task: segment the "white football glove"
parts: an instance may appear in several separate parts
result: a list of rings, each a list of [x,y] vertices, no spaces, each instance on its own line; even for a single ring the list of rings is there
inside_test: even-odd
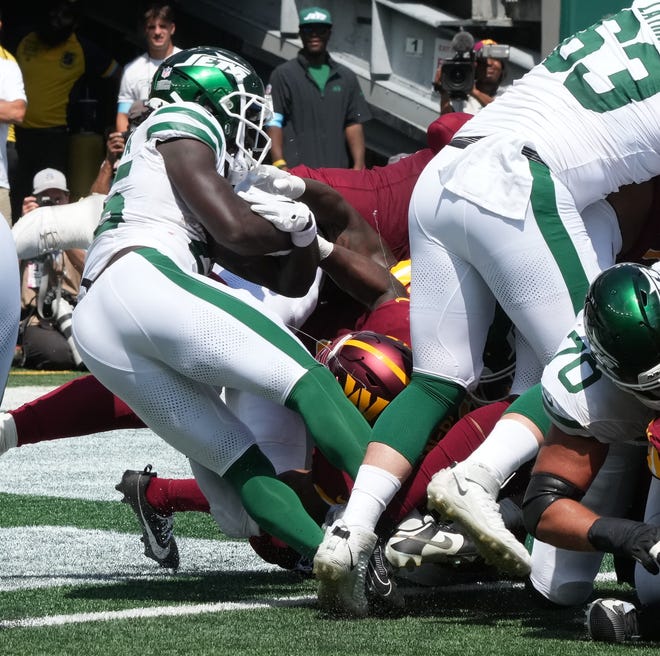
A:
[[[293,201],[283,197],[274,195],[250,188],[246,191],[240,191],[236,194],[248,203],[252,211],[266,219],[281,231],[293,233],[305,229],[313,216],[308,206],[303,203]]]
[[[316,237],[317,230],[314,215],[306,204],[290,200],[281,196],[277,196],[254,187],[250,187],[247,191],[238,191],[237,195],[249,203],[252,211],[266,219],[281,231],[290,233],[292,242],[295,246],[304,247],[312,243]]]
[[[304,193],[306,188],[305,183],[302,178],[295,176],[288,172],[277,168],[271,165],[259,165],[250,171],[247,180],[250,184],[266,192],[281,195],[292,200],[299,198]]]

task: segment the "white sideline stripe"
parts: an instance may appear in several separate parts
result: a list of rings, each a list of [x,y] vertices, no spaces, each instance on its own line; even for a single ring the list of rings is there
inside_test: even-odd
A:
[[[0,621],[0,629],[25,628],[32,628],[92,622],[161,617],[170,617],[205,614],[239,610],[253,610],[285,606],[307,605],[315,602],[316,598],[312,596],[299,596],[276,598],[259,602],[222,602],[214,604],[203,604],[179,606],[168,606],[137,608],[118,611],[112,611],[49,616]]]

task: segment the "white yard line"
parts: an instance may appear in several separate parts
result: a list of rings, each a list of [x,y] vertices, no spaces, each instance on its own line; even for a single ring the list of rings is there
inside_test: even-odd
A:
[[[315,596],[298,596],[268,599],[258,602],[222,602],[211,604],[203,604],[136,608],[117,611],[110,611],[26,618],[16,620],[0,621],[0,629],[45,627],[92,622],[161,617],[185,616],[234,611],[254,610],[286,606],[307,606],[315,603]]]

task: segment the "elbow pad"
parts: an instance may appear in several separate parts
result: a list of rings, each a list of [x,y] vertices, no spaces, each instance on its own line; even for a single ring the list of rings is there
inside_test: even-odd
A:
[[[523,519],[526,530],[532,535],[536,536],[536,529],[542,515],[551,504],[560,499],[570,499],[580,502],[585,492],[563,478],[550,474],[541,472],[532,474],[525,495],[522,506],[523,512]]]

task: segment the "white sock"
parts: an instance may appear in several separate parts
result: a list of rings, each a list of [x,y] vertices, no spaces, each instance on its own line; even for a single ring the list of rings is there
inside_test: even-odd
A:
[[[539,445],[533,432],[517,420],[504,418],[499,420],[484,442],[465,459],[465,464],[480,464],[484,465],[493,471],[500,485],[523,464],[538,454]]]
[[[350,498],[343,516],[343,520],[347,526],[359,526],[373,531],[383,511],[401,487],[401,482],[394,476],[384,469],[370,465],[361,465],[358,471]]]
[[[4,453],[11,448],[15,448],[17,446],[18,438],[15,422],[12,415],[8,413],[0,412],[0,455]]]

